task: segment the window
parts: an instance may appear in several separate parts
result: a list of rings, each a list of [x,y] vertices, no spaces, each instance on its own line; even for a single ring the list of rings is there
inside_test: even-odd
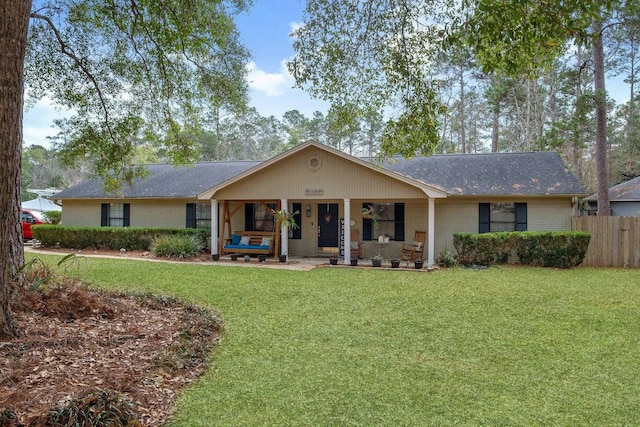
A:
[[[479,233],[489,232],[512,231],[527,231],[527,203],[479,203]]]
[[[188,203],[186,209],[186,228],[193,228],[211,230],[211,204],[202,204]]]
[[[375,240],[381,235],[387,235],[391,240],[400,241],[404,241],[405,237],[404,226],[404,203],[363,203],[363,208],[371,207],[375,215],[375,219],[363,218],[363,240]]]
[[[245,230],[250,231],[275,231],[275,225],[273,216],[267,208],[267,206],[271,209],[276,209],[276,203],[269,203],[265,205],[260,203],[245,203]]]
[[[302,239],[302,231],[301,233],[302,227],[302,203],[292,203],[290,211],[296,213],[294,212],[298,212],[294,215],[294,219],[297,225],[296,229],[289,228],[288,233],[288,239]]]
[[[264,204],[258,203],[245,203],[245,230],[250,231],[275,231],[275,223],[271,213]],[[301,217],[302,203],[292,203],[288,210],[294,212],[298,212],[294,217],[295,221],[298,226],[296,229],[289,229],[288,233],[289,239],[301,239],[302,235],[301,230],[302,224]],[[276,209],[276,203],[267,203],[266,205],[271,209]]]
[[[119,203],[103,203],[101,206],[101,226],[120,227],[126,227],[130,226],[130,204],[126,203],[125,204]]]

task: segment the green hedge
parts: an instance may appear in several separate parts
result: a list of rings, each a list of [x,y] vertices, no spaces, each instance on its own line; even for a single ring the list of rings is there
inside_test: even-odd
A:
[[[454,233],[454,246],[458,254],[458,261],[463,265],[478,264],[482,265],[495,264],[503,264],[512,261],[527,265],[550,267],[567,268],[579,265],[585,257],[591,235],[584,232],[497,232],[480,234],[462,233]]]
[[[149,250],[155,239],[162,236],[174,235],[185,236],[196,236],[202,243],[203,247],[209,247],[209,234],[206,230],[186,228],[182,229],[170,228],[94,227],[78,227],[54,225],[34,225],[32,229],[34,237],[45,247],[56,247],[82,249],[89,248],[117,250],[123,248],[129,250]]]

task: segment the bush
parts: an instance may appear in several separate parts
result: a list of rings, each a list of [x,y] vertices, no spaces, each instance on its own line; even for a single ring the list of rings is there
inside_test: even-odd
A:
[[[503,264],[508,261],[511,250],[512,240],[511,233],[505,232],[498,232],[496,233],[485,233],[481,234],[459,233],[454,234],[454,246],[458,254],[458,259],[459,263],[465,265],[478,264],[482,265],[497,264]]]
[[[550,267],[567,268],[579,265],[586,254],[591,234],[583,232],[501,232],[481,234],[459,233],[454,234],[454,246],[458,254],[458,259],[461,264],[485,264],[506,263],[510,257],[516,257],[520,264]]]
[[[133,427],[142,425],[139,421],[139,416],[136,406],[125,397],[120,395],[115,392],[104,390],[92,390],[76,398],[71,400],[63,407],[51,410],[42,425],[55,426],[84,426],[107,427]]]
[[[43,213],[45,214],[44,215],[48,221],[52,224],[59,224],[61,223],[62,213],[61,211],[47,211]]]
[[[32,229],[34,237],[45,247],[56,247],[80,249],[92,248],[118,250],[123,248],[129,250],[149,250],[155,239],[161,236],[170,235],[195,236],[205,248],[209,241],[209,234],[206,230],[186,228],[182,229],[170,228],[98,227],[80,227],[49,225],[34,225]]]
[[[159,257],[169,257],[181,259],[194,257],[200,255],[204,247],[199,239],[195,236],[164,235],[157,238],[154,241],[151,248],[155,255]]]
[[[449,268],[457,267],[459,264],[456,255],[447,250],[444,250],[440,252],[437,260],[437,264],[442,267]]]

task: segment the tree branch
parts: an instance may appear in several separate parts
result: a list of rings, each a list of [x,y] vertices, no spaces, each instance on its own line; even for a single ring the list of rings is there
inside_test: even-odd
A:
[[[104,114],[104,121],[110,136],[113,141],[117,142],[110,125],[110,118],[106,100],[94,75],[88,68],[84,59],[77,56],[69,47],[63,39],[61,33],[49,17],[36,13],[31,13],[29,17],[36,19],[44,20],[55,36],[60,46],[60,52],[64,55],[73,60],[74,62],[82,71],[89,80],[96,91]]]

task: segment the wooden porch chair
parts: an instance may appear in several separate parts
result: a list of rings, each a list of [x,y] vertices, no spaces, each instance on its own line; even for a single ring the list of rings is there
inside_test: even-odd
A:
[[[424,260],[424,253],[426,241],[426,231],[420,231],[416,230],[414,234],[413,242],[403,243],[402,248],[401,259],[407,261],[414,261],[417,259]]]
[[[351,246],[350,251],[352,260],[355,256],[359,259],[363,259],[365,255],[365,250],[363,242],[360,241],[359,234],[359,229],[350,229],[350,241]]]

